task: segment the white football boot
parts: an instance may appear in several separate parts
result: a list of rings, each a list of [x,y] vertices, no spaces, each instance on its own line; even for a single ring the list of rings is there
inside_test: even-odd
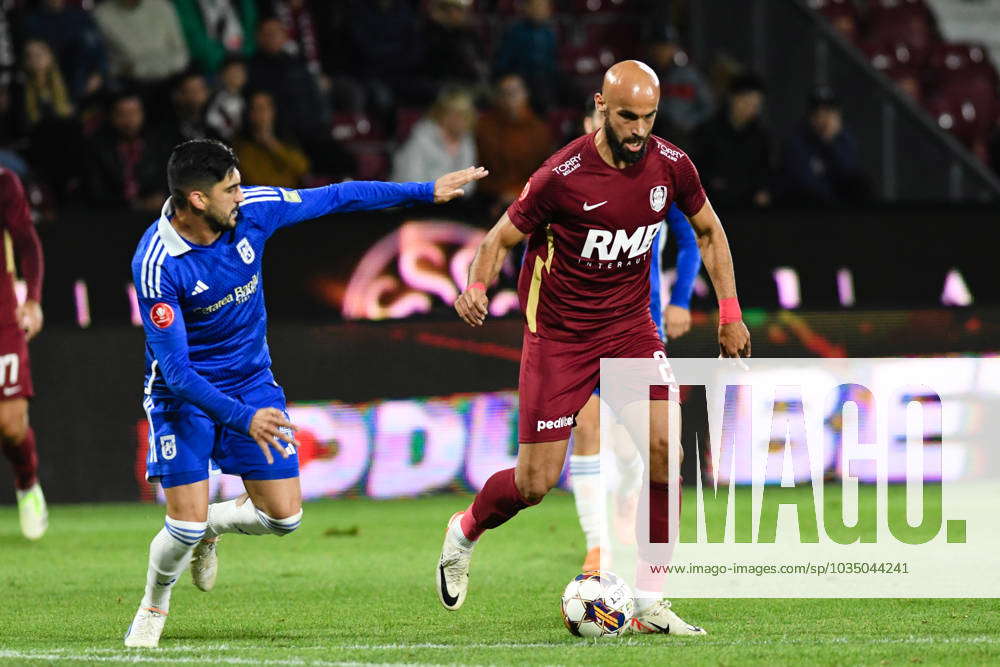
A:
[[[140,607],[126,633],[124,639],[124,647],[129,648],[157,648],[167,617],[167,613],[155,608]]]
[[[467,595],[472,548],[464,548],[452,533],[452,525],[461,519],[463,512],[456,512],[449,521],[445,533],[445,537],[439,562],[436,572],[436,587],[439,599],[444,607],[449,610],[458,610],[463,604]]]
[[[219,537],[214,541],[200,541],[192,551],[191,564],[191,573],[193,582],[198,589],[207,592],[214,588],[218,572],[217,544]]]
[[[19,512],[20,525],[22,533],[27,540],[39,540],[45,533],[48,526],[48,515],[46,502],[40,485],[36,482],[33,486],[26,490],[17,490],[16,493]]]
[[[671,602],[666,599],[661,599],[643,612],[637,612],[631,621],[630,631],[634,633],[645,634],[660,633],[664,634],[693,636],[698,635],[708,635],[704,629],[690,624],[681,619],[671,608]]]

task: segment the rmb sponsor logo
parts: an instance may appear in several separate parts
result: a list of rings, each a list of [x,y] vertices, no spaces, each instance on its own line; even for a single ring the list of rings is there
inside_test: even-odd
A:
[[[557,174],[564,176],[567,176],[581,166],[581,154],[578,153],[559,165],[553,168],[552,171]]]
[[[589,267],[604,268],[623,268],[642,261],[650,249],[662,223],[658,222],[651,225],[639,227],[630,233],[623,229],[613,230],[589,229],[579,261]]]
[[[573,416],[567,416],[552,420],[537,420],[536,429],[538,431],[561,428],[573,425],[574,421]]]

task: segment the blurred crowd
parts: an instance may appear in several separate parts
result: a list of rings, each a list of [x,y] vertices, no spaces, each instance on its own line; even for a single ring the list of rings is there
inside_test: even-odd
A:
[[[833,89],[808,90],[808,111],[799,126],[775,133],[763,122],[768,83],[739,66],[708,77],[685,52],[681,3],[647,0],[0,0],[0,164],[19,173],[29,185],[37,208],[49,212],[75,205],[157,211],[166,195],[164,166],[171,147],[188,138],[213,137],[232,143],[240,158],[245,182],[300,187],[354,179],[428,180],[449,170],[482,163],[492,174],[467,195],[483,211],[495,212],[519,192],[527,178],[553,150],[581,132],[586,100],[599,88],[602,72],[616,60],[639,57],[658,72],[663,96],[655,132],[692,153],[712,200],[723,206],[765,207],[786,202],[851,203],[870,197],[854,140]]]

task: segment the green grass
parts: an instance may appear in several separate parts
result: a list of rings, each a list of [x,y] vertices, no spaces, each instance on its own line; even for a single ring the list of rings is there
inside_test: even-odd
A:
[[[40,543],[27,543],[19,536],[14,508],[0,507],[0,664],[54,664],[137,663],[325,665],[352,663],[522,664],[649,664],[678,661],[687,664],[740,665],[751,663],[814,664],[995,663],[1000,660],[1000,609],[995,600],[926,600],[698,599],[674,601],[680,615],[709,629],[708,638],[645,636],[595,642],[574,638],[561,626],[558,594],[582,561],[583,545],[570,496],[559,493],[484,539],[476,553],[470,597],[460,612],[445,612],[436,600],[432,578],[446,517],[469,501],[467,497],[443,496],[401,501],[335,500],[308,504],[302,529],[287,538],[226,536],[222,542],[219,586],[210,595],[197,591],[185,575],[174,590],[171,615],[159,651],[124,651],[120,641],[142,594],[148,542],[164,516],[161,507],[134,505],[54,506],[49,534]]]

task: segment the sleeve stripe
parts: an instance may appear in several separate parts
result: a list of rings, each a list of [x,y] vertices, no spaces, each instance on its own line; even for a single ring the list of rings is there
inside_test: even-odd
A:
[[[148,263],[155,245],[159,240],[159,236],[156,232],[152,237],[143,258],[140,274],[140,286],[144,297],[149,298],[149,295],[146,286],[146,274]]]
[[[264,186],[256,186],[252,187],[242,187],[241,189],[244,194],[249,195],[253,193],[261,193],[265,192],[274,193],[275,191],[274,187]]]
[[[153,284],[152,279],[153,267],[158,256],[163,248],[163,244],[161,239],[158,235],[151,245],[152,251],[144,267],[142,276],[144,291],[144,295],[150,299],[153,295]]]
[[[157,258],[155,270],[155,297],[162,297],[161,284],[161,275],[162,265],[168,253],[165,245]]]
[[[276,195],[271,196],[270,195],[266,196],[257,196],[252,198],[248,198],[241,202],[240,202],[239,206],[244,206],[250,204],[271,201],[281,201],[281,197]]]

